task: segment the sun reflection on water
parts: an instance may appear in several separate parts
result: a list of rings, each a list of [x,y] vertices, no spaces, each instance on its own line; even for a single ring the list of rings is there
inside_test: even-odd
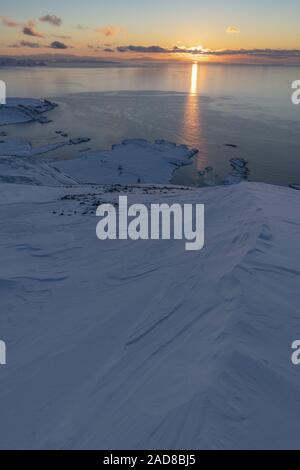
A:
[[[202,126],[200,98],[201,89],[204,81],[205,81],[205,70],[197,63],[193,63],[191,69],[189,77],[190,83],[186,99],[184,110],[182,126],[182,141],[191,147],[195,147],[195,136],[197,136],[197,142],[200,143],[201,159],[200,154],[195,159],[195,166],[198,171],[205,165],[205,153],[202,152],[206,147],[206,140],[203,131]],[[199,74],[201,69],[201,75]]]
[[[190,92],[191,94],[195,94],[197,93],[198,77],[198,63],[194,63],[192,66],[191,81]]]

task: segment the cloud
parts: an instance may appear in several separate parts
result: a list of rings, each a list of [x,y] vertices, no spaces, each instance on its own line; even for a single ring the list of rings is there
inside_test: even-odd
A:
[[[68,46],[65,44],[59,41],[55,41],[53,42],[48,46],[53,49],[57,49],[62,50],[67,49],[71,46]]]
[[[122,53],[124,52],[147,53],[151,53],[168,54],[172,53],[199,54],[203,52],[203,49],[200,45],[199,47],[187,48],[183,46],[181,47],[175,46],[171,48],[165,48],[161,46],[156,45],[146,46],[141,46],[129,45],[127,46],[118,46],[116,49],[117,51]]]
[[[10,28],[14,28],[19,26],[20,24],[21,23],[17,22],[10,18],[6,16],[0,16],[0,20],[3,26],[5,26]]]
[[[95,31],[98,33],[102,34],[107,37],[115,36],[121,32],[121,28],[119,26],[109,25],[110,26],[106,26],[99,28],[98,27]]]
[[[258,58],[277,59],[296,58],[300,58],[300,49],[227,49],[213,50],[200,47],[190,47],[192,48],[174,46],[170,48],[166,48],[159,46],[142,46],[129,45],[125,46],[118,46],[115,50],[122,53],[128,52],[135,53],[170,54],[181,54],[195,56],[195,55],[204,57],[209,56],[223,57],[224,56],[238,56]]]
[[[52,15],[48,14],[44,16],[39,18],[39,19],[41,22],[45,22],[50,24],[54,26],[61,26],[62,22],[62,19],[55,15]]]
[[[87,44],[87,48],[91,49],[95,52],[112,52],[112,53],[116,52],[116,50],[107,46],[108,45],[97,45]]]
[[[172,49],[167,49],[160,46],[139,46],[130,45],[126,46],[120,46],[115,49],[119,52],[127,52],[146,53],[170,53],[174,50]]]
[[[52,34],[52,37],[59,39],[64,40],[72,39],[71,36],[59,35]]]
[[[27,41],[22,40],[21,42],[20,40],[20,46],[32,48],[37,48],[44,47],[40,44],[35,42]]]
[[[44,34],[40,33],[41,32],[36,31],[35,27],[36,25],[34,21],[29,21],[26,26],[23,27],[23,34],[34,37],[44,38],[45,37]]]
[[[8,47],[13,48],[26,47],[35,49],[37,48],[46,47],[38,43],[24,40],[23,40],[18,43],[13,44],[8,46]]]
[[[251,57],[275,59],[294,58],[300,58],[300,49],[240,49],[236,50],[227,49],[223,50],[210,51],[206,52],[205,55],[226,56],[246,56]]]
[[[88,30],[91,29],[87,26],[84,26],[80,24],[76,24],[78,25],[74,26],[75,29],[82,30]]]
[[[87,44],[87,48],[94,50],[96,52],[106,52],[115,53],[117,49],[112,48],[108,45],[104,44],[105,45],[97,45]]]
[[[226,33],[231,34],[238,34],[240,33],[240,29],[238,27],[234,26],[230,26],[226,29]]]
[[[64,50],[70,48],[72,48],[72,46],[68,46],[61,42],[57,41],[52,42],[50,45],[44,44],[23,40],[17,43],[9,45],[8,47],[12,48],[16,48],[25,47],[34,49],[41,48],[49,48],[59,50]]]

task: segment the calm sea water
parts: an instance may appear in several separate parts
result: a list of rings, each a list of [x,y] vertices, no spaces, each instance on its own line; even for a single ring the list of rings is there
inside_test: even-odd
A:
[[[300,183],[300,107],[291,103],[291,83],[300,78],[300,67],[268,66],[246,66],[187,64],[94,68],[0,68],[0,79],[6,82],[9,96],[36,97],[46,97],[57,102],[60,106],[49,115],[54,121],[45,125],[35,123],[7,127],[9,136],[28,139],[35,145],[62,140],[54,131],[63,130],[71,137],[91,137],[91,142],[77,147],[69,146],[50,154],[54,158],[75,158],[86,148],[105,149],[125,138],[165,139],[198,148],[200,152],[190,167],[176,171],[173,182],[200,185],[207,180],[219,180],[230,171],[229,159],[242,158],[248,161],[249,180],[260,181],[283,185]],[[201,175],[207,167],[214,168],[209,174]]]

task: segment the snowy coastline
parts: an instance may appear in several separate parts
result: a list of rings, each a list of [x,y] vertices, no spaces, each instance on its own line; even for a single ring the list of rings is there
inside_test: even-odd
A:
[[[290,345],[300,334],[299,296],[300,258],[298,247],[300,219],[300,193],[292,189],[257,183],[245,183],[201,189],[176,187],[169,184],[174,166],[187,163],[193,152],[186,147],[159,141],[152,143],[130,140],[116,146],[110,151],[91,154],[76,160],[51,163],[28,155],[17,156],[8,149],[0,158],[0,212],[2,221],[0,250],[1,338],[7,342],[8,365],[1,368],[0,417],[5,426],[1,432],[0,447],[4,449],[201,449],[299,448],[297,410],[300,404],[299,371],[290,362]],[[116,203],[120,194],[126,194],[133,203],[202,203],[206,209],[206,246],[200,253],[187,253],[181,241],[99,241],[96,237],[95,208],[102,202]]]
[[[184,165],[190,165],[191,159],[198,151],[195,149],[190,149],[184,145],[177,145],[170,142],[158,140],[153,143],[140,139],[128,139],[118,145],[114,145],[110,151],[101,151],[88,153],[82,157],[72,160],[55,162],[56,168],[70,175],[80,183],[107,184],[122,184],[151,183],[162,184],[170,182],[174,169]]]
[[[48,117],[44,114],[56,108],[56,104],[48,100],[43,100],[27,98],[8,98],[6,104],[0,107],[0,126],[3,126],[11,124],[17,124],[36,121],[42,124],[46,124],[50,121]]]

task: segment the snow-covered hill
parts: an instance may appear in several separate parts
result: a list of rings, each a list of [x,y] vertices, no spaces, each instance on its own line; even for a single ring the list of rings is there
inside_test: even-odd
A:
[[[299,249],[300,193],[290,189],[252,183],[242,183],[234,186],[198,189],[157,186],[99,186],[85,185],[61,186],[67,181],[50,182],[55,172],[45,181],[44,167],[38,171],[41,185],[1,184],[0,293],[1,298],[0,337],[7,342],[7,366],[0,368],[0,448],[77,449],[194,449],[299,448],[300,370],[291,363],[291,342],[300,337],[299,291],[300,287],[300,253]],[[186,252],[182,241],[99,241],[96,237],[95,208],[103,201],[115,202],[120,194],[128,194],[130,201],[145,202],[205,203],[206,245],[201,252]],[[35,171],[30,167],[31,180]]]

